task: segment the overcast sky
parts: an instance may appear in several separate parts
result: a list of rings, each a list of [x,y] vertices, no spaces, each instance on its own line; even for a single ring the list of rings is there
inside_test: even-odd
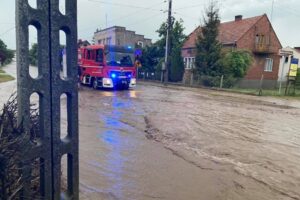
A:
[[[91,40],[93,36],[93,32],[98,28],[104,28],[115,25],[128,27],[127,29],[135,31],[139,34],[143,34],[148,38],[155,40],[159,39],[156,31],[162,22],[166,20],[167,16],[167,12],[163,12],[167,9],[167,3],[163,0],[78,0],[78,22],[79,38]],[[272,20],[273,26],[283,46],[300,46],[300,11],[300,0],[275,0]],[[245,18],[267,14],[271,20],[272,0],[220,0],[219,4],[221,19],[222,22],[233,20],[235,15],[241,14]],[[181,18],[184,20],[185,32],[187,35],[194,30],[199,24],[204,12],[203,12],[208,3],[208,0],[173,0],[174,15],[177,19]],[[11,48],[15,49],[15,36],[14,21],[15,9],[14,0],[0,0],[0,38]],[[29,40],[34,43],[35,37],[32,33]],[[27,0],[32,3],[35,0]],[[59,8],[64,9],[63,4]],[[59,1],[64,2],[64,0]]]

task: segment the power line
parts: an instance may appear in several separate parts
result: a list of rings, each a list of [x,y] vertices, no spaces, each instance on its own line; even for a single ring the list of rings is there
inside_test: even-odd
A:
[[[10,22],[8,22],[0,22],[0,24],[16,24],[12,22],[8,23]]]
[[[154,15],[152,15],[146,18],[135,22],[130,24],[125,25],[128,26],[130,26],[145,22],[150,20],[154,18],[155,17],[161,16],[157,14]]]
[[[15,26],[11,28],[0,34],[0,36],[2,36],[15,29],[16,27]]]
[[[280,6],[280,9],[282,9],[296,16],[300,17],[300,15],[297,10],[293,9],[294,8],[288,7]],[[274,7],[278,7],[279,9],[279,6],[275,4],[274,3]]]
[[[113,3],[104,1],[94,0],[90,0],[88,1],[97,3],[106,4],[114,6],[126,7],[140,9],[149,10],[149,9],[151,10],[160,12],[162,10],[154,9],[146,7],[135,6],[127,4]]]
[[[202,6],[206,4],[202,3],[201,4],[197,4],[183,7],[173,9],[176,10],[181,10],[191,8],[203,7]]]
[[[118,20],[122,20],[132,16],[136,16],[137,13],[144,12],[144,10],[140,10],[134,13],[127,14],[117,18],[110,20],[108,20],[108,23],[114,22]],[[151,8],[153,8],[159,5],[161,5],[165,3],[166,2],[159,2],[161,3],[157,3],[145,8],[147,10],[151,10]],[[91,30],[89,29],[93,28],[94,30],[95,26],[93,26],[89,28],[83,29],[80,31],[85,30]]]
[[[180,16],[189,18],[195,20],[200,20],[200,17],[198,18],[187,15],[180,13],[176,11],[177,12],[174,12],[175,15],[179,15]]]

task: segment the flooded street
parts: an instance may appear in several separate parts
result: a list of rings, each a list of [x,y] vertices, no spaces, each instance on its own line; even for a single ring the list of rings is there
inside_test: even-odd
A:
[[[300,126],[297,122],[300,117],[299,102],[295,101],[256,97],[224,93],[197,89],[173,88],[164,88],[155,86],[141,85],[134,91],[93,91],[86,88],[80,92],[81,174],[81,184],[88,194],[95,195],[99,192],[104,194],[103,199],[171,199],[267,199],[300,199],[300,138],[299,134]],[[95,180],[95,173],[99,175]]]
[[[197,167],[174,155],[172,151],[164,148],[163,144],[150,140],[145,137],[146,124],[144,119],[146,115],[141,98],[143,94],[140,87],[134,91],[119,91],[115,92],[105,91],[93,91],[85,88],[80,94],[80,180],[82,194],[91,199],[182,199],[199,199],[199,196],[203,196],[203,199],[216,199],[220,194],[215,194],[212,187],[206,184],[208,183],[215,185],[219,183],[215,180],[208,177],[215,176],[212,172],[208,174]],[[198,181],[202,179],[208,181]]]
[[[96,91],[82,86],[79,93],[80,111],[80,199],[115,200],[151,200],[155,199],[176,200],[300,200],[300,101],[262,97],[257,97],[207,90],[176,87],[161,87],[155,84],[140,84],[135,90],[127,91]],[[1,104],[5,101],[15,87],[16,81],[0,84]],[[14,74],[13,68],[5,68],[10,74]]]

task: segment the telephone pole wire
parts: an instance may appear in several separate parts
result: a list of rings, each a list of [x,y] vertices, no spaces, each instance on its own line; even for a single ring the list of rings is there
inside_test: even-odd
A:
[[[172,26],[172,0],[169,0],[168,18],[167,29],[166,43],[165,52],[165,60],[163,72],[164,76],[163,77],[163,81],[164,83],[169,81],[169,77],[170,59],[170,50],[171,52],[170,46],[171,42]]]

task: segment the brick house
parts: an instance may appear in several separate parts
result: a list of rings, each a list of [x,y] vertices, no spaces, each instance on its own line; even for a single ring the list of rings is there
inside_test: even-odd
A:
[[[277,84],[280,59],[278,52],[282,47],[282,46],[266,14],[263,15],[245,19],[240,15],[236,16],[234,21],[220,23],[218,40],[220,41],[224,48],[231,49],[245,49],[250,50],[253,54],[254,59],[253,63],[244,79],[240,81],[239,85],[242,87],[255,88],[259,86],[262,75],[264,75],[264,88],[274,88]],[[185,65],[185,71],[183,79],[185,81],[189,81],[195,61],[196,49],[196,41],[198,33],[201,30],[199,26],[194,32],[190,34],[182,49],[182,55]]]

